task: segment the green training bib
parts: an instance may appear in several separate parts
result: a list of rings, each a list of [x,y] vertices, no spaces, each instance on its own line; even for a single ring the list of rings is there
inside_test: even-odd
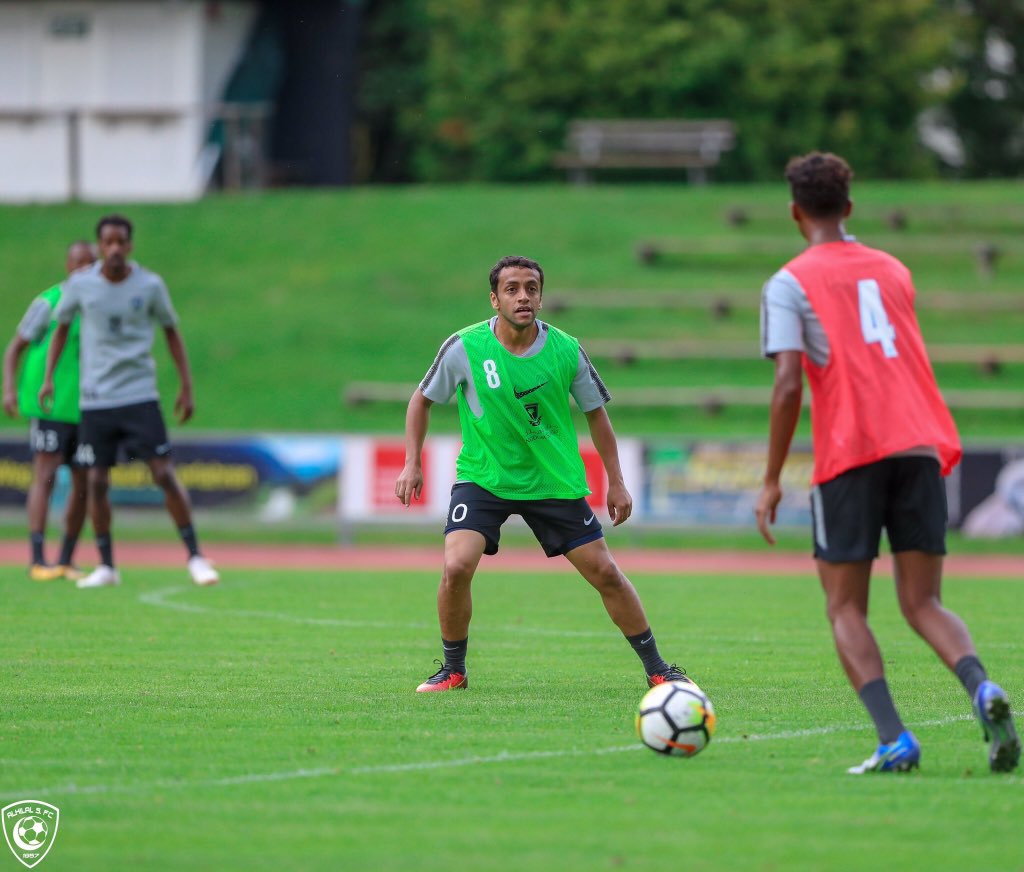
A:
[[[465,398],[462,385],[457,391],[463,446],[457,461],[457,481],[470,481],[500,497],[514,500],[553,499],[576,499],[590,494],[570,412],[569,393],[579,363],[579,341],[548,324],[548,336],[539,354],[520,358],[503,347],[486,321],[459,331],[470,365],[471,375],[483,414],[477,419]]]
[[[52,317],[44,337],[30,344],[26,350],[18,384],[19,410],[21,415],[27,418],[42,418],[76,424],[80,421],[79,398],[79,344],[80,318],[76,316],[70,326],[67,341],[54,373],[54,399],[52,411],[44,412],[38,401],[38,394],[44,380],[47,355],[51,338],[58,324]],[[61,287],[57,285],[40,294],[40,298],[48,302],[53,314],[61,297]]]

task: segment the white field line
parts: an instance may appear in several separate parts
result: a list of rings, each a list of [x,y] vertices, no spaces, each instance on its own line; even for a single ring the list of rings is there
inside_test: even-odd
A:
[[[69,795],[127,794],[153,791],[224,787],[331,777],[397,774],[483,765],[493,765],[563,758],[602,756],[645,749],[643,745],[636,743],[602,748],[513,752],[505,751],[489,756],[472,756],[451,759],[352,767],[341,766],[298,769],[263,773],[246,773],[209,779],[162,779],[125,784],[100,784],[82,785],[74,783],[37,788],[3,791],[10,795],[64,796]],[[849,732],[870,732],[870,723],[857,724],[835,724],[821,727],[742,736],[726,736],[714,740],[715,745],[751,742],[782,741]],[[914,727],[939,727],[974,720],[971,715],[964,714],[914,723]],[[1013,712],[1018,718],[1021,712]],[[1014,784],[1020,779],[1012,778]]]
[[[199,605],[169,601],[169,597],[189,591],[191,587],[177,586],[140,594],[137,599],[144,604],[186,613],[270,619],[310,625],[331,626],[350,628],[389,629],[399,627],[411,629],[429,628],[434,625],[423,623],[398,624],[394,622],[336,619],[330,618],[301,617],[283,613],[238,609],[217,609]]]
[[[424,622],[397,622],[308,617],[270,611],[212,608],[196,604],[171,601],[171,597],[195,590],[189,586],[175,586],[140,594],[137,599],[144,604],[186,613],[264,619],[306,625],[355,629],[390,629],[435,630],[437,624]],[[608,638],[610,630],[590,631],[521,626],[490,626],[478,621],[475,625],[477,630],[559,638]],[[702,640],[709,642],[742,642],[760,644],[775,643],[779,640],[753,635],[735,637],[716,635],[701,635]],[[984,648],[1019,650],[1023,645],[1012,642],[987,642]],[[663,638],[671,638],[669,633]]]
[[[170,601],[171,597],[194,589],[186,586],[176,586],[140,594],[137,599],[143,604],[187,613],[266,619],[298,624],[355,629],[393,629],[436,630],[436,623],[418,622],[400,623],[396,622],[307,617],[278,612],[253,610],[212,608],[200,605]],[[513,632],[519,634],[561,637],[604,638],[612,631],[580,631],[518,626],[503,627],[486,627],[493,632]]]

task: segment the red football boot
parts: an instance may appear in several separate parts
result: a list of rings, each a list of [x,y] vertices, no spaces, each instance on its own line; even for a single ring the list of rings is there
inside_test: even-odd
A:
[[[663,670],[659,672],[647,676],[648,686],[652,688],[660,684],[668,682],[681,682],[687,684],[696,684],[686,674],[685,670],[681,669],[673,663]]]
[[[468,676],[464,673],[452,671],[447,665],[443,664],[438,660],[434,660],[441,667],[436,673],[417,687],[415,692],[429,692],[444,691],[468,688]]]

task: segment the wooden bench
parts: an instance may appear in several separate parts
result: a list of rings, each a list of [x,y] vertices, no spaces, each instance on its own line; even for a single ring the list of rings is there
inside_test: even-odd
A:
[[[591,357],[610,359],[626,366],[641,360],[654,360],[676,362],[700,360],[743,361],[754,359],[760,354],[757,340],[655,339],[593,339],[584,344]],[[974,364],[983,374],[990,375],[1000,372],[1005,364],[1024,364],[1024,345],[944,343],[936,343],[928,346],[929,359],[934,363]]]
[[[753,407],[767,407],[771,403],[772,389],[770,385],[756,387],[742,386],[623,388],[612,391],[614,408],[660,408],[699,407],[709,414],[716,414],[730,406]],[[1024,410],[1024,393],[1012,390],[972,390],[942,391],[946,402],[955,409],[1003,410]],[[406,403],[416,387],[410,383],[353,382],[342,392],[342,402],[347,405],[356,406],[372,403]],[[804,390],[803,405],[809,405],[810,391]]]
[[[570,182],[587,183],[593,171],[604,169],[686,169],[691,182],[701,184],[708,181],[708,170],[718,164],[722,153],[735,147],[735,127],[729,120],[577,120],[569,123],[566,140],[566,151],[555,158],[556,166],[568,169]]]
[[[760,291],[726,291],[718,292],[695,290],[658,291],[630,289],[608,290],[590,290],[566,289],[558,291],[550,291],[544,300],[544,309],[551,313],[561,313],[572,309],[597,310],[637,309],[669,311],[707,309],[720,317],[727,317],[734,309],[759,309],[761,304]],[[917,294],[918,311],[932,310],[950,312],[1024,312],[1024,294],[1007,292],[968,292],[926,291]]]

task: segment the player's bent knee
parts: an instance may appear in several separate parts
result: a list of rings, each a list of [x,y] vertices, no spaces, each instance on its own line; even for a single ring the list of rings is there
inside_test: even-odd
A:
[[[110,484],[109,477],[105,476],[94,475],[89,477],[87,484],[87,489],[90,497],[97,498],[105,498],[109,490]]]
[[[443,573],[443,581],[448,586],[461,586],[466,584],[471,581],[474,570],[473,564],[469,561],[448,558],[445,562]]]
[[[911,600],[900,600],[901,613],[909,625],[916,630],[922,623],[927,614],[937,608],[941,608],[941,604],[935,597],[928,597],[924,598]]]
[[[176,477],[171,467],[167,466],[152,471],[152,478],[155,485],[164,490],[173,489],[177,487]]]
[[[838,622],[846,620],[866,621],[867,615],[860,606],[848,600],[835,600],[826,603],[826,616],[830,623],[834,625]]]
[[[611,560],[607,560],[598,565],[588,578],[592,585],[603,593],[613,593],[625,587],[627,580],[615,562]]]

